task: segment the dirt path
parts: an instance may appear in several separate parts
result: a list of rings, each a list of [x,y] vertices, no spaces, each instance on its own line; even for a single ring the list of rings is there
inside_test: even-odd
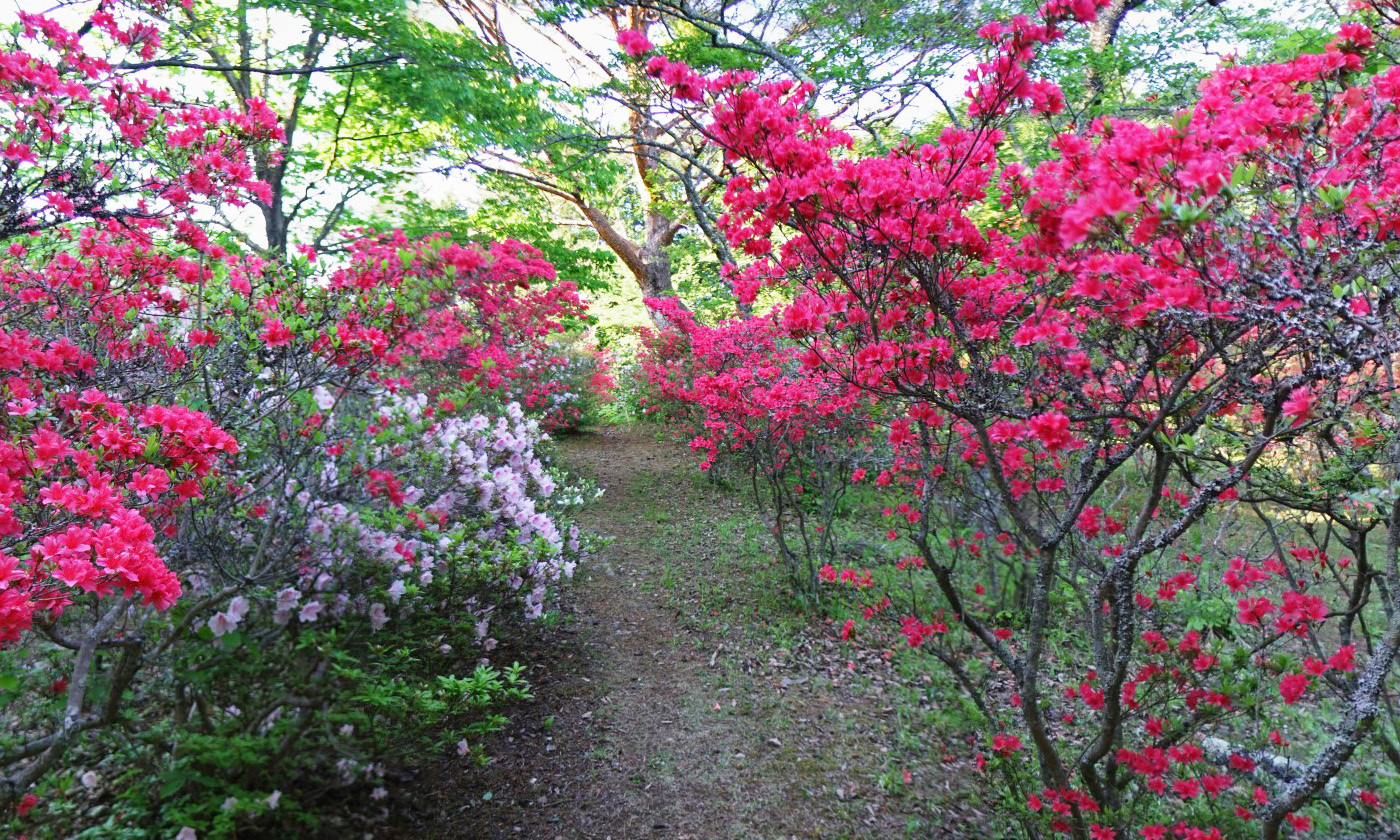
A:
[[[833,641],[831,629],[804,620],[779,601],[780,581],[744,495],[704,484],[682,448],[652,440],[650,429],[608,429],[567,439],[561,448],[563,465],[596,481],[607,492],[587,510],[583,525],[614,540],[566,592],[566,616],[520,649],[537,699],[511,714],[512,724],[490,744],[491,763],[483,769],[457,757],[430,765],[402,788],[395,838],[588,838],[592,840],[881,837],[978,837],[978,815],[960,801],[940,760],[943,747],[924,740],[938,704],[894,677],[889,666],[872,654],[848,670],[853,651]],[[895,709],[918,708],[922,698],[922,720]]]

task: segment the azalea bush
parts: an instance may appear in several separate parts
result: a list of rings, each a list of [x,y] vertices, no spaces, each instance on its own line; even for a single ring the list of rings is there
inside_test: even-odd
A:
[[[551,343],[552,353],[527,362],[519,385],[509,391],[509,397],[519,402],[530,415],[539,417],[544,428],[553,433],[573,432],[600,420],[605,407],[614,401],[616,386],[612,374],[612,354],[600,349],[585,336],[580,335],[571,340],[559,340]]]
[[[340,760],[342,784],[365,784],[416,737],[443,738],[444,720],[457,715],[463,753],[484,733],[482,710],[526,691],[519,672],[476,664],[493,649],[492,621],[542,615],[550,585],[571,574],[584,549],[567,516],[585,497],[546,466],[539,449],[548,436],[514,403],[500,405],[487,390],[467,386],[431,397],[406,389],[409,358],[392,347],[431,347],[430,334],[406,306],[378,309],[379,288],[369,296],[348,292],[357,262],[315,285],[293,271],[238,263],[205,279],[200,326],[174,338],[190,361],[154,376],[150,353],[121,366],[84,353],[91,372],[73,382],[73,402],[123,418],[130,409],[109,394],[132,377],[175,409],[143,408],[121,442],[149,461],[103,499],[172,501],[123,514],[147,523],[145,561],[171,593],[140,600],[140,578],[126,590],[96,528],[70,525],[29,552],[31,564],[15,566],[9,589],[48,607],[35,628],[16,627],[7,657],[9,742],[4,762],[16,795],[39,803],[25,823],[32,836],[73,830],[55,790],[96,772],[89,802],[118,798],[113,813],[147,826],[155,813],[216,836],[253,820],[292,819],[301,805],[291,785],[327,761]],[[49,406],[38,398],[32,412],[9,427],[26,431],[54,463],[73,457],[74,426],[56,424],[51,444],[34,418]],[[39,485],[39,499],[74,508],[107,485],[85,478]],[[243,745],[219,765],[201,757],[229,738]],[[178,433],[193,425],[212,442],[199,449]],[[405,661],[385,654],[400,647],[438,652]],[[403,740],[358,742],[392,724]],[[125,767],[93,766],[103,753],[132,758]],[[150,753],[150,739],[186,746]],[[80,683],[85,655],[98,674]],[[177,426],[167,444],[160,422]],[[269,817],[268,797],[284,809]],[[384,694],[382,709],[365,699]],[[323,737],[334,721],[335,744]]]
[[[0,742],[0,804],[13,832],[33,837],[160,831],[205,837],[233,836],[253,825],[288,830],[313,821],[315,800],[358,785],[383,799],[385,762],[430,742],[468,757],[501,721],[497,705],[529,694],[521,666],[492,663],[495,623],[544,614],[553,584],[570,576],[587,547],[568,517],[587,491],[550,468],[543,450],[550,411],[521,409],[562,391],[553,377],[554,340],[584,312],[576,294],[530,246],[509,242],[489,247],[360,231],[335,263],[265,259],[211,237],[201,223],[211,212],[266,198],[247,161],[281,136],[277,117],[255,102],[242,111],[178,104],[157,87],[114,69],[124,51],[149,59],[160,31],[139,9],[102,6],[76,31],[41,16],[22,15],[18,47],[0,55],[0,106],[7,116],[0,265],[0,403],[0,695],[7,726]]]
[[[356,267],[352,276],[336,276],[336,288],[357,288],[412,317],[419,312],[423,323],[394,351],[410,361],[394,360],[412,369],[414,385],[430,394],[449,393],[467,386],[495,404],[516,401],[548,431],[572,430],[588,420],[597,401],[608,399],[612,388],[607,356],[579,335],[587,315],[574,283],[557,279],[553,266],[532,246],[511,240],[484,248],[458,245],[439,235],[411,242],[402,232],[381,235],[369,230],[348,245]]]
[[[769,359],[800,358],[801,377],[852,388],[813,391],[816,416],[780,434],[789,445],[822,428],[821,415],[857,410],[870,430],[882,429],[892,457],[875,478],[889,490],[885,532],[910,583],[881,585],[866,569],[831,567],[821,577],[864,594],[868,620],[894,619],[910,649],[937,655],[984,713],[985,740],[977,762],[1003,779],[1003,812],[1026,836],[1147,837],[1279,836],[1324,827],[1382,831],[1384,804],[1371,788],[1377,765],[1400,769],[1389,702],[1400,627],[1393,599],[1400,586],[1400,513],[1395,494],[1394,354],[1400,341],[1395,280],[1397,71],[1368,65],[1376,35],[1361,23],[1348,24],[1325,52],[1266,67],[1225,65],[1202,85],[1196,106],[1158,125],[1107,118],[1079,128],[1061,122],[1063,96],[1029,72],[1037,48],[1096,13],[1096,3],[1052,1],[1031,18],[986,26],[992,57],[973,73],[965,124],[946,129],[936,143],[862,157],[846,134],[812,112],[810,87],[733,73],[707,78],[638,44],[625,45],[680,100],[710,103],[712,139],[744,174],[729,183],[722,226],[732,247],[751,258],[729,276],[745,301],[771,287],[787,297],[764,324],[724,326],[717,336],[782,328],[790,347]],[[768,369],[747,359],[733,370],[688,372],[669,395],[726,435],[770,388]],[[1057,128],[1047,161],[1029,170],[1008,157],[1003,131],[1023,110]]]
[[[665,342],[654,339],[640,358],[641,368],[654,391],[655,407],[684,407],[668,419],[691,436],[689,448],[704,455],[701,470],[739,464],[762,509],[771,518],[773,535],[795,593],[802,598],[820,597],[819,571],[861,546],[843,542],[837,516],[848,512],[847,493],[868,474],[891,464],[888,448],[871,439],[868,430],[876,406],[866,395],[833,375],[802,365],[799,347],[788,339],[785,328],[774,320],[750,319],[707,327],[671,299],[658,299],[647,302],[675,326]]]

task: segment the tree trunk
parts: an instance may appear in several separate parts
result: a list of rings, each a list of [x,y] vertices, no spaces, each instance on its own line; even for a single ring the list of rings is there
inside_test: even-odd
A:
[[[648,210],[644,240],[638,254],[642,267],[642,273],[638,280],[643,293],[648,297],[664,297],[674,295],[671,260],[667,249],[673,240],[678,225],[662,215]]]
[[[1089,27],[1089,46],[1094,55],[1103,55],[1113,43],[1125,18],[1129,12],[1142,6],[1146,0],[1112,0],[1107,6],[1100,10],[1096,19]],[[1104,91],[1107,80],[1091,65],[1086,72],[1086,87],[1089,95],[1087,104],[1091,106],[1097,103]]]
[[[257,176],[269,185],[271,196],[268,204],[256,203],[263,212],[266,246],[268,252],[281,258],[287,253],[290,222],[286,215],[284,207],[286,162],[274,166],[260,161]],[[281,151],[284,156],[290,154],[290,147],[284,147]]]

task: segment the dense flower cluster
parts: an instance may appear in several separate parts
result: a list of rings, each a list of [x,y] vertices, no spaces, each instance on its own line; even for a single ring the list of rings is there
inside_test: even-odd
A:
[[[693,451],[704,453],[701,470],[710,470],[720,457],[737,458],[749,468],[775,521],[775,537],[797,590],[815,594],[820,566],[833,561],[838,551],[831,523],[844,494],[879,456],[872,451],[864,420],[852,424],[852,418],[871,418],[874,405],[865,393],[826,371],[802,363],[800,348],[787,341],[786,326],[773,319],[755,318],[706,327],[668,298],[647,301],[674,326],[667,337],[649,336],[640,363],[656,403],[649,407],[684,406],[689,410],[671,420],[682,423]]]
[[[516,401],[552,429],[568,428],[582,420],[584,414],[571,404],[584,401],[589,388],[607,391],[607,379],[592,379],[593,372],[606,372],[596,353],[571,352],[555,338],[584,317],[584,307],[572,282],[557,280],[553,267],[532,246],[512,241],[482,247],[457,245],[437,236],[412,241],[402,233],[368,234],[349,242],[350,264],[331,275],[331,288],[359,297],[366,305],[380,310],[379,317],[392,311],[405,331],[396,341],[375,325],[353,321],[337,325],[337,334],[322,339],[349,358],[367,352],[383,365],[413,368],[417,386],[444,393],[468,385],[480,392]]]
[[[581,488],[561,487],[536,450],[547,438],[535,420],[526,419],[517,404],[506,405],[504,416],[426,416],[427,396],[383,395],[377,410],[400,421],[416,445],[395,463],[395,473],[370,468],[380,482],[397,484],[396,474],[415,477],[427,486],[404,486],[394,495],[366,490],[363,500],[378,499],[390,509],[343,500],[343,469],[339,455],[328,459],[313,483],[309,476],[290,498],[305,515],[305,553],[293,577],[258,594],[274,624],[335,622],[350,614],[367,617],[376,632],[391,620],[390,609],[410,610],[439,575],[460,575],[464,551],[504,590],[523,590],[522,601],[527,618],[542,615],[548,584],[571,576],[583,551],[579,530],[563,517],[585,500]],[[206,622],[217,638],[239,627],[249,611],[249,598],[239,594]],[[424,604],[427,608],[464,610],[474,615],[482,592],[474,590],[463,604]],[[405,601],[409,591],[421,594]]]

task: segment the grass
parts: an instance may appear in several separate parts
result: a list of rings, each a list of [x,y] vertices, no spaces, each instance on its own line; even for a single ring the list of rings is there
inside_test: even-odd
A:
[[[733,646],[755,648],[768,653],[788,650],[808,639],[825,612],[805,608],[794,599],[785,572],[766,549],[763,525],[748,518],[738,516],[714,522],[718,541],[731,547],[717,558],[714,580],[700,584],[699,602],[705,612],[691,619],[698,633],[718,633]],[[968,720],[938,704],[928,703],[929,691],[897,682],[882,686],[886,700],[897,710],[885,721],[878,739],[884,742],[875,752],[859,757],[868,767],[865,785],[854,788],[888,799],[909,800],[910,807],[923,807],[923,798],[903,781],[906,768],[928,762],[926,734],[931,731],[967,732]],[[781,736],[801,728],[806,721],[799,718],[800,707],[780,696],[736,697],[727,713],[759,721],[782,742]],[[837,755],[803,757],[791,746],[776,753],[808,787],[807,797],[823,797],[830,803],[831,790],[826,778]],[[940,690],[956,691],[952,681],[921,658],[900,659],[901,677],[916,682],[937,673]],[[744,684],[744,664],[731,657],[721,657],[714,687],[736,688]],[[837,711],[835,718],[843,738],[869,739],[868,720]],[[834,801],[846,819],[857,820],[867,796],[848,789]],[[921,816],[910,816],[903,825],[909,836],[919,836],[933,823]],[[844,688],[856,694],[869,694],[873,682],[856,676]],[[818,691],[831,691],[837,684],[819,677],[812,687]],[[851,766],[857,757],[849,755],[837,765]],[[849,608],[838,602],[828,602],[835,611]],[[904,709],[918,709],[911,715]]]
[[[632,430],[604,445],[586,435],[562,443],[570,465],[594,474],[608,491],[593,508],[591,529],[616,538],[604,555],[613,575],[596,568],[580,576],[585,608],[598,618],[579,627],[606,647],[604,673],[589,676],[607,686],[607,701],[594,719],[604,723],[605,742],[584,750],[593,788],[615,784],[628,805],[618,819],[655,811],[655,820],[708,835],[765,838],[867,836],[910,839],[938,821],[932,808],[951,800],[969,814],[968,796],[940,789],[936,797],[903,782],[905,769],[930,759],[918,755],[922,718],[894,714],[898,682],[907,678],[890,665],[841,645],[822,608],[795,600],[783,563],[777,561],[771,537],[743,488],[708,482],[674,446],[647,440],[647,430]],[[848,661],[859,661],[856,673],[846,670]],[[570,730],[556,728],[556,744]],[[614,837],[628,832],[617,824]]]

